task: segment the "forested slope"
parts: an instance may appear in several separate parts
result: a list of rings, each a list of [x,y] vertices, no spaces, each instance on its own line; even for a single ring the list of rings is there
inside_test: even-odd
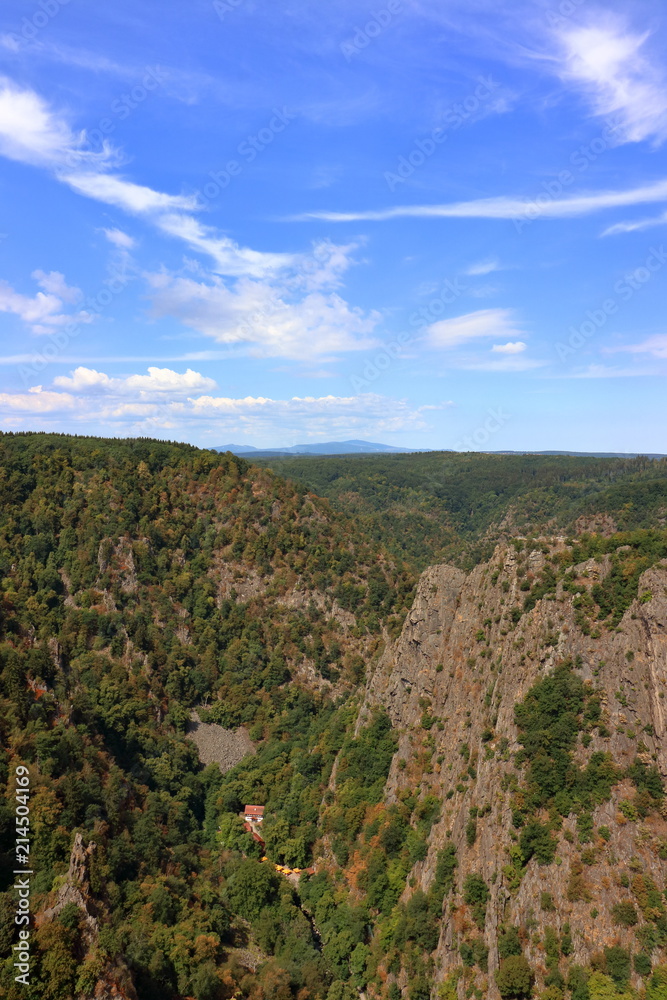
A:
[[[108,441],[34,434],[0,436],[0,774],[5,793],[0,820],[3,883],[0,889],[0,995],[31,1000],[233,1000],[402,1000],[528,1000],[667,1000],[667,838],[663,782],[667,774],[667,544],[662,463],[535,469],[514,456],[477,456],[451,468],[444,537],[460,564],[430,567],[419,580],[381,542],[393,542],[386,498],[399,505],[396,523],[409,524],[408,482],[354,481],[373,516],[334,496],[351,517],[299,486],[232,456],[154,441]],[[14,791],[17,765],[30,771],[32,985],[14,984]],[[257,751],[226,772],[201,764],[186,727],[193,707],[204,721],[245,728]],[[404,547],[413,566],[439,543],[440,508],[430,507]],[[248,803],[264,805],[263,848],[244,829],[238,813]],[[297,881],[276,873],[275,864],[316,870]],[[496,532],[503,536],[485,563],[478,556]]]
[[[292,457],[256,460],[261,464],[329,499],[338,510],[354,517],[364,530],[421,569],[437,561],[454,561],[469,568],[482,557],[488,557],[502,530],[523,534],[546,530],[574,531],[580,518],[593,526],[622,530],[653,527],[667,518],[667,459],[611,459],[549,455],[512,455],[435,452],[395,455]]]
[[[344,716],[336,715],[328,690],[340,701],[359,682],[377,647],[383,622],[402,621],[415,581],[323,502],[236,458],[154,441],[103,441],[42,435],[4,435],[0,440],[1,695],[2,777],[8,793],[1,817],[3,874],[1,941],[5,955],[13,934],[12,854],[14,841],[13,784],[16,764],[30,766],[34,912],[54,903],[54,891],[66,876],[75,831],[91,846],[88,892],[98,929],[92,938],[79,909],[71,905],[38,928],[33,987],[11,986],[11,959],[3,971],[3,995],[57,998],[91,994],[99,975],[134,984],[140,997],[218,997],[224,980],[232,991],[248,972],[225,962],[225,949],[243,940],[243,925],[230,929],[237,914],[249,915],[241,888],[234,895],[234,860],[223,866],[217,839],[220,775],[216,766],[201,770],[194,747],[184,736],[190,706],[210,702],[213,721],[249,727],[252,738],[272,747],[263,761],[263,796],[269,771],[271,803],[284,820],[295,863],[307,864],[316,835],[319,801],[344,733]],[[321,994],[328,980],[308,922],[291,901],[291,889],[266,873],[265,900],[285,939],[272,940],[269,951],[289,955],[288,971],[274,974],[301,988],[308,975]],[[291,683],[301,672],[319,683]],[[226,794],[233,810],[245,804]]]

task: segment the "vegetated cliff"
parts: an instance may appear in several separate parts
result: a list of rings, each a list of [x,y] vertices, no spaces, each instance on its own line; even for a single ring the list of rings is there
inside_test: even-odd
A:
[[[453,889],[446,897],[432,969],[444,990],[481,988],[490,995],[520,996],[524,990],[511,980],[521,952],[539,984],[562,989],[574,964],[608,973],[620,989],[666,957],[665,888],[667,869],[667,825],[662,810],[662,782],[667,776],[667,561],[659,558],[637,578],[636,552],[616,536],[595,557],[573,566],[572,545],[560,539],[528,545],[499,543],[492,559],[468,574],[445,564],[425,570],[400,637],[386,649],[367,685],[358,730],[380,706],[386,710],[399,737],[385,788],[385,805],[390,808],[418,790],[422,798],[432,793],[443,802],[440,817],[431,830],[427,857],[415,863],[401,900],[405,905],[421,889],[428,893],[443,846],[454,845],[458,863]],[[608,609],[603,595],[623,591],[622,575],[634,577],[636,600],[625,595],[602,627],[597,625]],[[401,988],[410,986],[405,965],[387,955],[386,966]]]

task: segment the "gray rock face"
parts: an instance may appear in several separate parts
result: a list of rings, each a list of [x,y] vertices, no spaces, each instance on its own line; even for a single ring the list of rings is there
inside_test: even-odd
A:
[[[639,756],[646,764],[658,763],[663,779],[667,777],[667,563],[660,564],[642,575],[638,596],[618,628],[587,635],[580,629],[572,595],[561,588],[513,623],[510,610],[523,600],[521,580],[540,571],[549,557],[564,545],[553,544],[548,557],[541,550],[519,556],[512,546],[499,545],[490,561],[467,574],[448,566],[431,567],[421,577],[415,601],[398,640],[386,648],[366,688],[358,722],[360,726],[376,706],[385,707],[400,738],[385,789],[385,802],[392,803],[404,788],[417,788],[442,800],[441,818],[432,830],[428,856],[412,870],[417,884],[426,891],[433,877],[437,851],[451,838],[458,852],[457,890],[447,901],[435,962],[439,981],[461,962],[457,947],[464,936],[478,934],[460,893],[465,876],[472,871],[484,877],[491,894],[483,937],[489,949],[489,977],[476,972],[477,984],[498,997],[493,975],[498,966],[497,934],[500,924],[511,923],[525,929],[524,952],[542,982],[546,971],[543,933],[548,926],[559,932],[570,923],[573,951],[561,968],[572,962],[589,965],[593,954],[612,944],[640,952],[635,929],[617,925],[610,908],[622,899],[637,901],[632,879],[649,876],[662,891],[667,874],[667,821],[655,811],[642,821],[627,817],[618,806],[635,792],[629,779],[613,787],[612,799],[594,810],[594,827],[608,826],[612,839],[595,836],[592,844],[579,844],[574,814],[563,822],[556,862],[543,867],[531,859],[518,886],[513,882],[510,851],[516,844],[507,781],[521,778],[512,757],[519,747],[513,709],[531,686],[564,659],[576,660],[581,678],[600,692],[608,739],[594,733],[590,747],[577,746],[579,764],[597,750],[610,753],[617,767],[626,768]],[[609,571],[608,560],[574,568],[589,585]],[[474,844],[467,843],[466,828],[472,806],[480,810]],[[543,910],[543,892],[552,894],[556,910]],[[583,886],[581,899],[572,891],[573,877]],[[585,846],[596,849],[585,861],[580,861]],[[424,727],[424,714],[437,720],[429,729]],[[653,959],[664,963],[666,955],[656,949]],[[646,922],[638,905],[640,928]],[[403,898],[410,896],[409,878]]]

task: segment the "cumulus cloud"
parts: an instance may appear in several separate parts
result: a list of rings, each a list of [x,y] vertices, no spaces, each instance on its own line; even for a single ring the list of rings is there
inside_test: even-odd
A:
[[[158,274],[151,277],[153,293],[153,312],[156,317],[171,316],[180,320],[183,324],[218,343],[230,345],[246,345],[254,355],[279,356],[299,360],[307,357],[328,356],[345,351],[365,349],[375,346],[377,342],[372,334],[381,317],[377,312],[365,313],[352,307],[334,291],[312,291],[296,297],[284,284],[241,279],[232,285],[213,275],[206,282],[189,278]]]
[[[445,349],[456,347],[485,338],[503,339],[520,334],[513,310],[500,308],[492,308],[477,311],[449,319],[435,322],[428,327],[426,333],[427,342],[431,347]]]
[[[76,406],[75,398],[66,393],[43,391],[41,386],[37,386],[25,393],[0,393],[0,411],[39,415],[73,410]]]
[[[56,296],[61,300],[68,303],[74,304],[82,299],[82,293],[79,288],[67,285],[63,274],[56,271],[52,271],[47,273],[38,269],[33,272],[32,276],[37,282],[44,292]]]
[[[61,412],[89,427],[99,422],[119,433],[143,434],[167,431],[206,433],[216,444],[220,436],[235,433],[252,434],[265,439],[280,434],[289,437],[296,435],[305,439],[321,436],[367,437],[426,427],[422,413],[428,407],[415,409],[408,402],[370,393],[353,396],[297,396],[286,399],[252,396],[236,398],[212,394],[216,383],[195,372],[177,373],[167,369],[150,368],[147,375],[131,375],[120,380],[102,372],[80,367],[69,375],[56,377],[52,391],[37,385],[27,392],[0,394],[0,414],[40,417]]]
[[[126,395],[135,395],[141,398],[158,394],[180,395],[198,391],[211,390],[217,386],[214,380],[190,369],[182,374],[167,368],[148,367],[148,375],[135,374],[124,378],[112,378],[105,374],[79,365],[69,376],[57,376],[54,380],[54,385],[79,393],[87,393],[95,390]]]

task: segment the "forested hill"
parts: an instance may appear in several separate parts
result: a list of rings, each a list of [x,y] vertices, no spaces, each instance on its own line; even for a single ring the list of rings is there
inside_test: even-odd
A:
[[[410,485],[415,456],[371,460],[297,460],[313,470],[347,469],[347,484],[331,500],[244,460],[177,444],[36,434],[0,434],[0,782],[0,997],[13,1000],[400,1000],[667,1000],[667,815],[663,782],[667,774],[667,543],[664,463],[454,455],[442,488]],[[14,982],[16,807],[30,809],[31,985]],[[203,765],[191,728],[195,709],[208,735],[246,747],[246,756]],[[434,566],[415,579],[412,568],[439,547],[475,567]],[[260,840],[246,829],[238,813],[250,804],[265,807]],[[478,559],[501,536],[488,561]]]
[[[184,736],[191,706],[211,703],[210,720],[231,727],[245,724],[254,740],[271,746],[262,777],[274,775],[268,804],[286,813],[286,839],[294,838],[295,863],[307,864],[317,829],[317,809],[346,725],[325,694],[332,690],[339,700],[360,682],[377,649],[383,624],[401,624],[412,597],[414,579],[325,502],[240,459],[178,445],[145,440],[111,441],[40,434],[0,436],[0,684],[1,775],[8,794],[1,814],[3,891],[0,897],[0,947],[6,956],[13,940],[13,780],[17,763],[31,767],[33,913],[51,906],[67,872],[75,831],[91,849],[89,893],[96,934],[74,903],[37,929],[32,987],[14,986],[10,957],[2,972],[2,996],[58,999],[91,995],[100,976],[143,998],[223,996],[219,971],[226,949],[244,939],[235,922],[244,906],[242,889],[234,897],[233,868],[222,870],[217,844],[220,774],[217,766],[201,769],[192,743]],[[284,938],[271,944],[272,953],[300,951],[292,978],[300,989],[306,975],[323,990],[327,980],[312,932],[286,887],[270,877],[266,897]],[[232,993],[245,974],[225,964]]]
[[[664,522],[667,515],[667,459],[581,457],[558,455],[432,452],[403,455],[326,456],[294,456],[258,459],[257,464],[274,469],[278,474],[303,484],[357,521],[369,536],[380,540],[421,569],[438,561],[453,561],[469,567],[491,551],[502,530],[527,534],[548,529],[568,532],[588,526],[595,530],[648,528]]]

